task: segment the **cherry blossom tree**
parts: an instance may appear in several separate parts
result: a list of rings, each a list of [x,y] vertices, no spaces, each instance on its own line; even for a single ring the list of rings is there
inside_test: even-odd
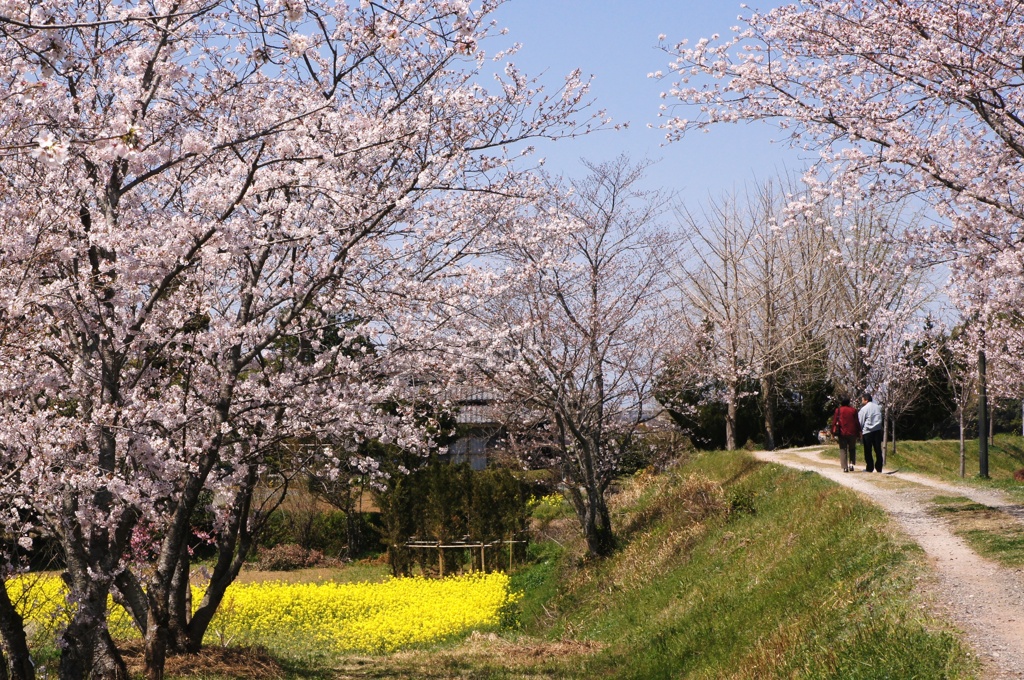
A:
[[[821,159],[809,174],[821,193],[862,194],[877,202],[914,195],[927,201],[935,215],[934,225],[916,231],[921,252],[949,264],[954,286],[985,290],[985,308],[971,308],[990,319],[1013,315],[1019,307],[1024,276],[1021,193],[1024,186],[1024,121],[1021,117],[1024,76],[1024,18],[1017,4],[991,0],[855,0],[848,2],[809,0],[762,13],[749,10],[729,37],[666,45],[676,80],[665,94],[664,126],[670,139],[715,124],[745,120],[774,121],[792,144],[817,151]],[[1019,336],[1021,327],[1008,324],[1005,331]],[[1020,346],[1017,340],[999,346]]]
[[[822,375],[821,367],[827,366],[830,379],[845,394],[861,394],[867,387],[888,385],[893,377],[885,373],[900,364],[891,358],[900,347],[910,319],[927,302],[930,288],[926,269],[910,267],[899,239],[906,222],[901,215],[901,206],[875,206],[863,200],[822,197],[791,182],[784,193],[771,181],[741,195],[706,201],[698,210],[684,212],[682,218],[689,247],[675,269],[686,310],[680,319],[694,337],[704,337],[704,350],[682,358],[676,377],[689,373],[721,386],[719,398],[725,405],[726,448],[736,448],[739,404],[756,395],[764,422],[765,447],[774,447],[778,440],[776,418],[785,390],[812,392],[814,388],[801,375]]]
[[[900,418],[915,406],[926,387],[923,361],[917,339],[922,332],[914,326],[916,319],[903,317],[899,314],[884,314],[884,324],[875,323],[873,329],[876,333],[876,353],[872,356],[871,369],[868,378],[869,391],[883,410],[883,455],[888,457],[890,441],[895,454],[897,443],[896,427]]]
[[[656,229],[667,198],[641,188],[645,165],[620,157],[608,163],[586,163],[590,173],[585,179],[570,182],[568,190],[552,185],[550,200],[535,213],[520,218],[537,220],[551,231],[550,237],[520,241],[504,253],[508,285],[475,315],[490,332],[493,340],[478,352],[477,375],[501,395],[511,433],[534,449],[550,450],[562,476],[563,490],[576,511],[590,555],[607,556],[614,548],[613,530],[605,496],[641,426],[662,410],[653,400],[654,380],[669,343],[669,329],[665,324],[665,272],[662,257],[668,241]]]
[[[483,280],[457,264],[518,234],[493,228],[496,220],[532,195],[519,158],[531,138],[575,135],[598,123],[584,115],[586,85],[574,73],[557,92],[548,93],[496,53],[496,71],[482,49],[494,31],[488,16],[501,1],[433,0],[371,2],[163,0],[135,4],[11,0],[0,4],[0,346],[0,481],[5,513],[60,540],[74,614],[61,639],[60,677],[126,678],[125,666],[104,624],[109,592],[125,600],[145,634],[148,677],[161,678],[175,609],[181,614],[190,518],[212,492],[220,554],[207,595],[189,624],[194,645],[244,558],[252,533],[253,493],[281,445],[297,438],[375,439],[415,450],[424,439],[409,412],[383,413],[376,404],[400,401],[409,377],[430,369],[414,349],[441,324],[436,312],[455,288]],[[156,564],[137,571],[125,559],[132,535],[142,526],[156,539]],[[369,337],[380,352],[351,351]]]

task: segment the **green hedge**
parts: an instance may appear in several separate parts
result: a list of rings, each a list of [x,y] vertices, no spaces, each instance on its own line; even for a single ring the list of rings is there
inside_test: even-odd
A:
[[[467,537],[473,541],[486,543],[511,539],[525,540],[528,518],[527,501],[531,495],[533,484],[520,479],[509,470],[500,468],[474,472],[465,464],[454,465],[435,461],[408,474],[392,476],[387,489],[376,494],[376,500],[381,512],[381,541],[387,548],[392,571],[397,575],[409,573],[414,563],[418,563],[423,571],[430,571],[439,565],[437,551],[424,549],[411,550],[404,545],[412,538],[450,543]],[[489,548],[485,553],[485,567],[492,568],[501,558],[506,565],[508,547]],[[445,551],[445,571],[457,569],[466,557],[457,551]],[[516,544],[513,551],[522,558],[525,548],[524,544]],[[472,558],[476,562],[480,558],[476,553]]]

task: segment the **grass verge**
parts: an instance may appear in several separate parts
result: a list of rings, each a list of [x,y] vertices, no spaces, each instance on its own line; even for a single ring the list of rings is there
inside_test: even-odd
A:
[[[989,449],[989,479],[978,478],[978,440],[968,440],[965,444],[965,478],[959,477],[959,442],[954,440],[898,441],[894,453],[890,444],[885,466],[886,470],[897,469],[931,475],[948,482],[964,483],[1007,491],[1017,500],[1024,501],[1024,484],[1014,479],[1014,473],[1024,468],[1024,438],[1018,435],[998,434]],[[838,460],[838,448],[833,446],[826,449],[826,454]],[[863,468],[863,448],[858,446],[857,460]]]
[[[657,484],[662,487],[654,500],[630,505],[627,493],[619,514],[628,521],[638,515],[652,518],[615,559],[586,570],[555,603],[564,613],[558,634],[606,642],[607,649],[583,662],[581,677],[658,678],[853,678],[970,677],[974,671],[968,651],[908,595],[923,565],[918,547],[900,542],[887,531],[885,513],[816,475],[758,463],[740,452],[707,454]],[[720,487],[726,508],[711,512],[694,511],[690,488],[701,477]],[[663,546],[674,541],[684,548],[665,555]]]
[[[972,501],[963,497],[936,496],[933,500],[933,514],[946,519],[951,523],[954,533],[964,539],[974,551],[1005,566],[1016,568],[1024,566],[1024,525],[1006,513]]]

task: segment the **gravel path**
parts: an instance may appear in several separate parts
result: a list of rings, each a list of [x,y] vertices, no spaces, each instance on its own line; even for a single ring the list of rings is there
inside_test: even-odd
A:
[[[757,458],[802,470],[810,470],[863,494],[887,511],[913,540],[921,546],[934,566],[938,581],[935,597],[947,618],[960,626],[984,666],[984,677],[996,680],[1024,680],[1024,570],[1005,568],[976,554],[942,522],[927,512],[930,499],[937,494],[963,496],[982,504],[1002,510],[1024,522],[1024,508],[1011,502],[1001,492],[943,483],[920,475],[898,472],[882,474],[861,472],[843,473],[837,461],[821,458],[821,449],[791,449],[782,451],[754,453]]]

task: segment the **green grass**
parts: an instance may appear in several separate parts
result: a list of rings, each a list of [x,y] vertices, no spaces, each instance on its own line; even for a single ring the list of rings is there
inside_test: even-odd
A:
[[[1024,566],[1024,525],[1006,513],[974,502],[967,498],[939,496],[933,499],[933,513],[950,521],[956,534],[964,539],[974,551],[983,556],[994,560],[1008,567],[1017,568]]]
[[[514,573],[511,578],[511,589],[523,593],[523,597],[518,605],[519,609],[517,627],[522,628],[526,622],[535,629],[546,616],[545,604],[557,595],[559,587],[559,571],[566,549],[553,541],[540,542],[529,545],[531,565]]]
[[[628,549],[607,563],[593,566],[573,589],[552,602],[564,613],[552,633],[602,641],[607,647],[581,664],[579,677],[654,678],[682,677],[705,678],[936,678],[971,677],[973,666],[968,653],[954,636],[928,617],[908,595],[922,566],[920,550],[888,535],[884,513],[816,475],[757,463],[743,454],[708,454],[679,472],[662,492],[665,504],[686,511],[678,495],[694,472],[722,484],[728,511],[715,513],[690,526],[684,550],[659,560],[656,546],[688,532],[677,516],[664,515],[632,540],[650,542],[641,559],[632,559]]]

